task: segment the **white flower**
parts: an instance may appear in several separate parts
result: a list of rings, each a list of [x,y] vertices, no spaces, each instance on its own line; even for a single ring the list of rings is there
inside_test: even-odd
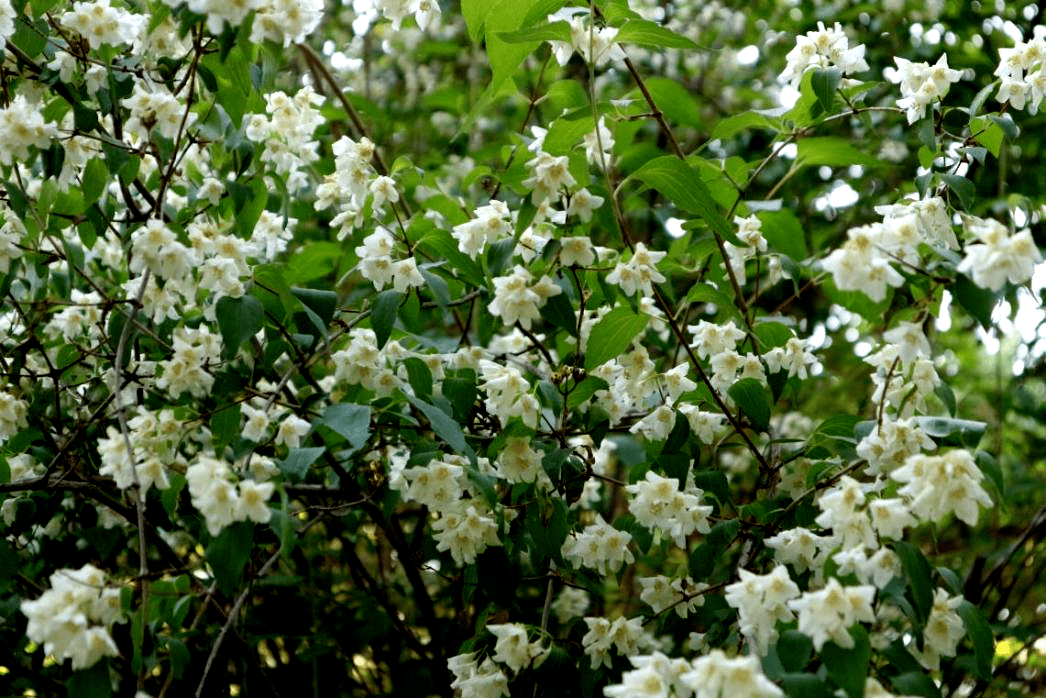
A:
[[[760,576],[743,569],[739,570],[740,581],[725,587],[725,598],[728,604],[738,610],[741,630],[760,656],[764,656],[778,636],[776,625],[778,621],[787,622],[795,618],[786,604],[800,595],[798,587],[791,579],[785,566],[778,564],[771,573]]]
[[[535,662],[539,663],[548,653],[550,648],[542,647],[539,641],[530,643],[526,627],[518,623],[507,623],[503,624],[487,624],[486,629],[494,635],[497,639],[492,660],[506,664],[513,672],[518,672]]]
[[[309,422],[294,415],[289,415],[280,422],[275,438],[276,445],[284,444],[289,448],[298,448],[302,439],[309,431],[311,427]]]
[[[979,286],[995,291],[1001,290],[1006,283],[1021,284],[1031,279],[1036,264],[1042,261],[1042,256],[1032,237],[1029,229],[1024,229],[1011,235],[999,221],[978,219],[968,215],[965,220],[967,230],[978,238],[978,242],[968,244],[965,249],[966,255],[957,267],[958,271],[971,274],[973,281]]]
[[[631,258],[626,262],[619,262],[607,277],[605,281],[619,286],[624,293],[630,296],[641,290],[645,296],[653,295],[652,283],[662,283],[666,278],[657,270],[656,265],[666,256],[668,252],[651,251],[641,242],[636,244]]]
[[[615,529],[600,517],[592,524],[588,526],[579,534],[571,534],[563,544],[562,553],[573,565],[589,567],[604,575],[615,572],[623,565],[634,562],[634,557],[628,547],[632,539],[629,533]]]
[[[844,74],[848,74],[866,71],[870,68],[864,59],[865,45],[850,46],[846,36],[838,22],[830,29],[826,28],[823,22],[818,22],[817,30],[809,32],[804,36],[797,37],[796,45],[786,56],[787,64],[779,79],[790,84],[797,89],[804,74],[810,68],[837,68]]]
[[[804,592],[801,597],[788,602],[789,607],[798,613],[798,630],[810,637],[817,651],[821,650],[825,642],[830,640],[842,648],[852,648],[855,642],[847,629],[856,622],[874,622],[875,618],[872,603],[876,590],[874,586],[867,585],[843,587],[834,577],[829,579],[825,587],[821,590]]]
[[[976,525],[979,514],[978,505],[991,506],[993,501],[980,484],[983,476],[969,451],[957,449],[941,455],[931,456],[916,454],[908,457],[903,466],[893,471],[889,477],[903,484],[897,494],[911,499],[911,511],[922,520],[936,521],[950,513],[971,526]]]

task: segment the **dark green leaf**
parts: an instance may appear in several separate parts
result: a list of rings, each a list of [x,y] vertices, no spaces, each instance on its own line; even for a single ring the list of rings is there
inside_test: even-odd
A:
[[[551,324],[564,330],[572,336],[577,336],[577,322],[573,306],[563,293],[549,298],[540,310],[541,317]]]
[[[224,453],[225,447],[229,444],[240,434],[241,416],[240,404],[236,403],[213,413],[210,420],[210,427],[216,455]]]
[[[833,695],[824,679],[815,674],[805,673],[787,673],[782,677],[781,685],[786,695],[792,698],[829,698]]]
[[[253,296],[244,296],[237,298],[226,296],[219,299],[215,308],[215,313],[223,339],[224,345],[222,354],[223,358],[228,359],[235,357],[242,343],[253,337],[262,327],[264,315],[264,309],[260,301]]]
[[[247,522],[239,522],[226,527],[206,548],[206,559],[212,570],[219,589],[223,594],[232,595],[238,591],[243,579],[243,571],[251,555],[254,529],[254,524]]]
[[[620,28],[615,38],[617,43],[629,43],[657,48],[696,49],[700,48],[697,44],[667,28],[650,21],[638,19],[631,19]]]
[[[745,246],[736,236],[732,226],[719,211],[708,187],[695,169],[685,162],[673,156],[664,156],[648,162],[632,174],[630,178],[635,178],[661,193],[682,209],[701,216],[718,235],[738,246]]]
[[[854,625],[849,631],[854,643],[853,648],[843,648],[830,641],[822,647],[821,655],[829,675],[844,692],[848,698],[863,698],[866,679],[868,672],[870,657],[870,645],[867,631],[860,625]]]
[[[301,481],[305,476],[309,468],[325,451],[325,447],[305,447],[290,449],[286,459],[277,462],[277,466],[286,479],[292,482]]]
[[[629,307],[621,306],[612,310],[597,322],[590,332],[585,355],[585,368],[590,371],[625,352],[634,339],[645,329],[650,319],[648,315],[635,313]]]
[[[973,643],[976,674],[981,679],[988,680],[992,679],[992,662],[995,650],[993,634],[989,625],[980,609],[968,601],[963,600],[957,610],[965,625],[967,633]]]
[[[595,376],[587,376],[572,389],[567,398],[567,406],[568,410],[572,411],[582,404],[598,391],[609,388],[608,383],[604,380]]]
[[[370,431],[370,406],[351,403],[336,403],[327,407],[316,425],[325,425],[349,441],[354,451],[362,448],[367,442]]]
[[[933,585],[931,577],[932,571],[930,565],[920,551],[910,544],[903,542],[894,543],[894,549],[900,559],[905,579],[908,584],[917,618],[920,624],[925,624],[933,604]]]
[[[398,307],[404,298],[404,294],[394,290],[386,290],[377,294],[372,301],[371,318],[371,324],[376,336],[378,349],[383,348],[388,340],[397,316]]]
[[[314,313],[320,321],[320,325],[317,329],[324,333],[326,327],[333,319],[337,306],[337,295],[332,291],[321,290],[292,287],[290,292],[301,301],[303,305]]]
[[[958,274],[951,289],[958,304],[986,330],[994,326],[991,317],[992,311],[998,299],[997,295],[989,290],[980,288],[966,276],[962,274]]]
[[[948,437],[954,437],[949,440],[966,447],[974,447],[979,443],[987,428],[987,423],[979,421],[942,417],[919,416],[916,420],[921,430],[931,437],[941,439]]]
[[[796,630],[788,630],[781,633],[776,646],[777,653],[785,672],[801,672],[809,662],[813,651],[813,644],[809,637]]]
[[[821,108],[825,112],[831,112],[836,93],[842,78],[842,72],[838,69],[815,69],[811,78],[811,85],[814,93]]]
[[[413,406],[423,413],[430,423],[434,432],[450,446],[457,454],[467,456],[471,462],[475,463],[476,455],[465,439],[461,426],[450,416],[444,411],[413,396],[407,395],[406,397]]]
[[[105,657],[90,667],[73,672],[66,684],[67,696],[81,698],[109,698],[112,694],[109,660]]]
[[[81,178],[82,184],[83,199],[86,204],[91,204],[98,200],[108,183],[109,172],[104,160],[98,157],[90,159],[85,167]]]
[[[771,399],[768,392],[761,382],[753,378],[744,378],[729,388],[728,393],[740,410],[752,423],[754,427],[760,431],[766,431],[769,425],[771,410]]]
[[[939,173],[938,175],[958,197],[963,208],[967,210],[971,209],[976,192],[974,184],[968,179],[960,175],[945,173]]]
[[[422,359],[415,357],[408,357],[403,362],[408,374],[408,381],[416,396],[421,400],[428,401],[432,400],[433,380],[431,369]]]
[[[788,209],[783,209],[779,211],[762,212],[758,215],[762,223],[762,234],[771,248],[786,255],[797,262],[804,260],[809,256],[803,229],[795,213]]]

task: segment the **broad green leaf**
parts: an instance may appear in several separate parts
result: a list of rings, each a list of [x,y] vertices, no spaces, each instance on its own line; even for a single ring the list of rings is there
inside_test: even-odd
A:
[[[320,456],[325,451],[325,447],[303,447],[290,449],[286,458],[277,462],[277,466],[286,479],[292,482],[301,481],[305,476],[309,468]]]
[[[598,321],[591,331],[587,342],[585,356],[585,369],[590,371],[625,352],[634,339],[646,328],[650,318],[646,315],[633,312],[630,308],[622,306],[614,309]]]
[[[223,358],[228,359],[235,357],[242,343],[253,337],[262,327],[264,315],[264,310],[260,301],[253,296],[244,296],[237,298],[226,296],[219,299],[215,308],[215,313],[223,339],[224,345],[222,354]]]
[[[962,274],[957,274],[951,289],[957,303],[986,330],[994,326],[991,318],[992,312],[998,300],[998,296],[993,292],[987,289],[982,289],[966,276]]]
[[[232,442],[241,432],[241,408],[239,402],[212,413],[209,423],[216,453],[220,455],[224,452],[226,446]]]
[[[587,376],[579,383],[573,387],[567,398],[567,408],[572,411],[582,404],[595,394],[597,391],[606,389],[609,387],[606,381],[595,376]]]
[[[110,676],[110,665],[109,658],[103,658],[90,667],[74,671],[66,683],[67,695],[79,698],[109,698],[112,694],[112,684]]]
[[[829,689],[826,680],[815,674],[807,673],[785,673],[781,680],[782,689],[789,698],[830,698],[833,694]]]
[[[621,26],[615,38],[617,43],[627,43],[658,48],[691,49],[699,49],[700,47],[690,39],[686,38],[667,28],[647,20],[631,19]]]
[[[756,378],[744,378],[729,388],[728,393],[740,410],[752,423],[754,427],[760,431],[766,431],[769,426],[771,411],[771,397],[766,388]]]
[[[467,420],[475,404],[478,393],[474,371],[461,371],[455,376],[448,376],[444,378],[441,384],[442,395],[450,402],[455,413],[455,417],[462,421]]]
[[[243,571],[252,551],[254,524],[247,522],[238,522],[224,528],[219,535],[207,546],[205,557],[214,574],[219,590],[224,594],[232,596],[240,589],[243,579]]]
[[[816,166],[823,165],[835,167],[847,167],[853,165],[873,166],[879,164],[879,160],[854,146],[849,139],[838,137],[820,137],[802,138],[797,141],[797,162],[803,165]]]
[[[318,425],[325,425],[349,441],[354,451],[362,448],[367,442],[370,431],[370,406],[351,403],[336,403],[327,407],[319,420],[314,423]]]
[[[921,430],[931,437],[940,439],[951,437],[960,445],[968,447],[974,447],[979,443],[987,428],[987,423],[978,421],[943,417],[918,416],[916,420]]]
[[[788,630],[781,633],[776,646],[777,653],[783,668],[786,672],[801,672],[809,662],[813,651],[813,644],[809,637],[796,630]]]
[[[399,306],[405,295],[395,290],[387,290],[379,293],[373,299],[371,309],[371,324],[376,336],[378,349],[382,348],[387,342],[396,319]]]
[[[982,472],[994,485],[1000,505],[1005,507],[1006,495],[1005,483],[1002,471],[997,461],[992,454],[985,451],[977,451],[975,455],[975,462]]]
[[[911,592],[914,611],[920,624],[925,624],[933,605],[933,585],[931,577],[932,569],[927,561],[920,551],[909,543],[898,542],[894,544],[894,549],[900,559],[905,579]]]
[[[551,324],[564,330],[572,336],[577,335],[577,321],[574,308],[563,293],[549,298],[539,311],[542,318]]]
[[[449,293],[449,288],[447,282],[440,276],[426,269],[421,269],[420,272],[425,280],[428,287],[431,292],[436,303],[441,309],[446,309],[451,300]]]
[[[428,420],[434,432],[454,450],[457,454],[467,456],[473,464],[476,459],[475,453],[466,441],[461,426],[449,415],[439,408],[410,395],[406,395],[409,402],[416,408],[423,413]]]
[[[570,26],[566,21],[557,21],[548,23],[540,24],[513,31],[499,32],[497,37],[502,41],[511,44],[546,41],[559,41],[568,43],[572,41]]]
[[[553,121],[544,138],[542,149],[552,155],[564,155],[582,142],[584,136],[594,131],[594,119],[590,116],[574,119],[559,118]]]
[[[939,173],[938,177],[948,185],[949,189],[955,193],[964,209],[970,210],[976,195],[976,189],[973,183],[968,179],[957,174]]]
[[[842,78],[842,72],[837,69],[815,69],[811,77],[811,85],[818,102],[824,112],[831,112],[836,93]]]
[[[98,200],[108,184],[109,172],[103,159],[96,157],[90,159],[85,167],[81,178],[82,184],[83,199],[86,204],[91,204]]]
[[[316,315],[320,322],[317,328],[322,332],[326,332],[326,327],[333,319],[337,306],[337,296],[333,291],[329,291],[291,287],[291,293],[302,302],[302,304]]]
[[[965,625],[967,633],[973,643],[976,674],[981,679],[988,680],[992,679],[992,665],[995,649],[993,634],[989,625],[980,609],[968,601],[963,600],[957,610]]]
[[[758,216],[762,223],[761,232],[771,248],[786,255],[795,261],[799,262],[807,258],[809,254],[802,225],[794,212],[788,209],[784,209],[777,211],[761,212]]]
[[[841,648],[833,642],[828,642],[822,647],[821,654],[829,675],[844,692],[848,698],[863,698],[866,679],[868,672],[870,657],[870,645],[867,631],[860,625],[855,625],[848,630],[854,642],[853,648]]]
[[[422,359],[415,357],[408,357],[403,362],[408,374],[408,381],[416,396],[420,399],[426,401],[430,401],[432,397],[433,387],[433,378],[431,370],[428,365]]]
[[[631,175],[630,179],[635,178],[664,195],[683,210],[701,216],[715,232],[727,240],[738,246],[745,246],[736,236],[732,226],[719,211],[706,184],[695,169],[687,163],[672,156],[664,156],[648,162]]]
[[[646,81],[647,88],[658,107],[669,121],[678,123],[682,125],[697,128],[705,127],[706,121],[702,117],[694,95],[676,80],[655,76],[651,76]]]
[[[768,117],[756,111],[747,111],[719,120],[712,129],[712,139],[728,139],[745,130],[752,128],[757,128],[776,131],[777,129]]]

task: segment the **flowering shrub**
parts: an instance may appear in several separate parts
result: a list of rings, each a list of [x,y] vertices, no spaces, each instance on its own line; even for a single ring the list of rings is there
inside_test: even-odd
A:
[[[3,695],[135,695],[660,696],[961,696],[1041,692],[1046,591],[1041,582],[1043,400],[1039,233],[1044,207],[1038,132],[1046,47],[1036,5],[941,2],[807,2],[703,3],[422,0],[297,1],[0,0],[4,79],[0,80],[0,372],[0,634]]]

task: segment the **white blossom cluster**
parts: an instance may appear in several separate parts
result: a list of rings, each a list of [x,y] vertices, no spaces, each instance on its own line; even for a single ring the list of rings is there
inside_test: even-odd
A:
[[[34,103],[21,94],[16,94],[6,107],[0,108],[0,131],[6,135],[0,140],[0,165],[11,165],[29,158],[30,148],[45,150],[59,133],[56,125],[45,120],[40,104]]]
[[[778,636],[776,623],[792,621],[795,617],[787,604],[800,596],[799,589],[791,579],[785,566],[778,564],[769,574],[757,575],[745,569],[739,570],[740,581],[725,587],[725,598],[728,604],[738,610],[741,632],[753,646],[760,656],[764,656]]]
[[[786,56],[787,64],[779,79],[797,88],[801,82],[804,73],[811,68],[837,68],[844,74],[859,73],[870,69],[864,58],[866,48],[862,43],[852,47],[842,27],[837,21],[832,28],[826,28],[823,22],[818,22],[818,29],[796,38],[796,45]]]
[[[785,695],[763,672],[758,659],[753,655],[731,658],[720,650],[714,650],[689,662],[680,658],[672,659],[659,652],[648,655],[629,656],[629,660],[635,668],[624,673],[621,683],[605,687],[604,694],[609,698],[652,698],[669,696],[703,698],[731,698],[739,695],[754,698],[779,698]]]
[[[323,103],[324,98],[309,86],[304,86],[291,96],[279,90],[266,95],[266,113],[245,117],[245,135],[251,140],[265,145],[260,159],[270,165],[275,173],[284,177],[289,191],[296,192],[308,183],[304,168],[319,159],[318,143],[313,137],[316,128],[324,122],[324,118],[317,107]],[[339,154],[337,143],[335,153],[344,157],[347,148],[343,147]],[[348,139],[344,137],[339,144]]]
[[[396,247],[396,240],[386,228],[378,226],[375,231],[363,240],[363,244],[354,250],[360,260],[357,267],[363,277],[372,282],[376,290],[382,290],[389,282],[395,290],[404,294],[409,288],[425,286],[425,279],[418,268],[415,258],[411,257],[396,260],[392,257]]]
[[[258,523],[266,523],[271,519],[272,511],[267,504],[275,489],[275,483],[250,479],[241,479],[236,483],[232,470],[226,461],[207,454],[200,454],[187,469],[185,475],[193,505],[204,517],[208,532],[213,536],[218,536],[224,528],[236,522],[249,520]]]
[[[74,2],[72,10],[61,15],[58,23],[68,31],[75,32],[85,39],[93,50],[105,45],[114,46],[125,44],[130,45],[136,40],[148,20],[148,16],[131,13],[124,9],[112,6],[109,0],[90,0],[82,2]]]
[[[508,275],[494,277],[494,298],[487,307],[491,314],[500,317],[505,325],[510,327],[518,323],[525,329],[530,329],[533,322],[540,319],[540,308],[544,306],[548,298],[561,294],[563,290],[546,274],[535,282],[533,274],[526,268],[517,264]]]
[[[629,503],[629,509],[641,525],[661,531],[680,548],[686,548],[686,538],[695,532],[707,533],[711,530],[708,518],[714,508],[701,504],[703,491],[690,483],[682,491],[678,479],[660,476],[649,470],[642,481],[629,485],[625,489],[632,497]]]
[[[615,650],[619,655],[631,657],[656,649],[658,645],[656,638],[643,627],[641,618],[629,618],[619,617],[612,621],[604,617],[584,617],[588,629],[582,640],[584,652],[589,658],[593,669],[603,666],[611,667],[611,650]]]
[[[50,587],[38,599],[21,601],[21,610],[28,620],[26,635],[32,641],[43,645],[45,653],[61,660],[71,659],[74,671],[90,667],[103,657],[119,655],[119,651],[110,633],[113,624],[125,622],[120,588],[106,585],[106,574],[101,570],[89,564],[77,569],[60,569],[50,576]]]
[[[920,518],[927,521],[937,521],[950,513],[971,526],[976,525],[979,515],[979,506],[992,506],[992,500],[982,486],[983,474],[975,463],[972,455],[964,449],[955,449],[940,455],[915,454],[909,457],[903,466],[891,472],[890,478],[903,484],[898,493],[911,500],[911,511]]]
[[[1042,256],[1028,228],[1012,233],[1001,223],[993,219],[982,219],[967,215],[964,219],[964,227],[975,239],[965,247],[965,256],[958,266],[960,272],[968,273],[977,285],[993,291],[1001,290],[1006,283],[1020,284],[1030,280],[1036,264],[1042,261]]]
[[[1020,110],[1027,109],[1030,114],[1036,114],[1046,93],[1046,41],[1038,32],[1032,39],[1027,41],[1018,41],[1013,48],[999,48],[999,63],[993,74],[1000,79],[999,89],[996,95],[996,99]]]
[[[5,391],[0,389],[0,443],[5,442],[20,430],[28,426],[27,422],[28,404],[24,401]]]
[[[572,533],[563,544],[562,555],[575,566],[591,568],[604,575],[615,572],[626,564],[630,564],[636,560],[629,547],[632,537],[628,532],[619,530],[607,523],[601,516],[597,515],[595,522],[585,527],[581,533]]]
[[[641,291],[643,296],[649,297],[653,295],[652,284],[664,282],[666,278],[657,268],[657,264],[666,256],[667,252],[649,250],[643,242],[636,244],[631,256],[627,261],[619,261],[611,272],[606,278],[606,282],[618,285],[626,295],[633,296],[637,291]]]
[[[672,608],[680,618],[685,618],[704,603],[703,591],[708,588],[708,584],[696,582],[689,577],[668,577],[663,574],[649,577],[640,577],[639,582],[642,589],[640,599],[649,605],[656,615],[665,610]]]
[[[947,54],[943,54],[933,66],[925,62],[916,63],[900,57],[894,57],[898,68],[889,78],[891,82],[898,83],[903,98],[897,101],[897,106],[906,110],[908,123],[912,124],[925,114],[926,108],[943,99],[947,94],[952,84],[958,82],[962,77],[962,71],[949,68]]]

